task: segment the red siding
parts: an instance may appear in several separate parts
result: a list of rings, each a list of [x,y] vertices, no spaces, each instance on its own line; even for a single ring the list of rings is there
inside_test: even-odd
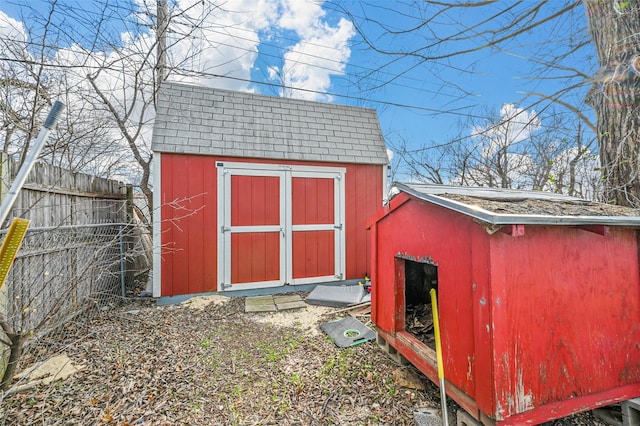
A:
[[[217,175],[216,162],[270,163],[288,165],[300,165],[334,167],[344,167],[346,171],[345,180],[346,216],[345,220],[346,248],[346,279],[362,278],[370,270],[367,249],[369,243],[365,223],[366,219],[380,208],[383,194],[382,185],[385,166],[293,161],[270,161],[251,159],[161,153],[161,238],[162,242],[161,291],[162,296],[217,291]]]
[[[373,277],[372,319],[383,336],[428,376],[437,382],[434,362],[424,359],[427,352],[405,337],[402,318],[397,316],[404,311],[404,282],[398,271],[397,255],[432,258],[438,267],[438,297],[446,380],[452,384],[446,391],[469,411],[479,410],[502,424],[535,424],[640,395],[640,305],[640,274],[636,229],[612,226],[607,236],[570,226],[524,226],[524,235],[514,236],[499,232],[491,235],[466,216],[400,193],[387,209],[380,212],[371,224],[372,258],[377,259]]]
[[[275,225],[279,224],[280,216],[279,178],[275,177],[251,176],[232,176],[231,181],[232,202],[231,211],[231,222],[232,226],[244,226]]]
[[[170,161],[162,163],[161,174],[163,190],[161,196],[162,222],[161,227],[162,237],[162,280],[171,283],[166,294],[182,294],[211,291],[215,289],[216,275],[216,265],[214,261],[202,262],[203,257],[217,258],[217,242],[214,234],[217,224],[216,217],[207,213],[209,206],[216,206],[216,197],[217,187],[208,183],[215,182],[216,176],[215,163],[206,157],[174,156]],[[171,267],[167,267],[167,259],[172,259]],[[212,238],[202,238],[206,235]]]
[[[525,236],[516,238],[500,233],[491,238],[492,297],[495,302],[492,307],[494,350],[494,366],[498,403],[504,410],[504,417],[547,404],[571,399],[575,396],[601,392],[640,381],[640,289],[636,232],[628,228],[612,227],[608,237],[577,228],[565,226],[555,227],[525,226]]]
[[[259,233],[241,233],[232,235],[232,240],[231,283],[246,283],[275,280],[279,279],[280,269],[279,253],[280,245],[280,233]]]

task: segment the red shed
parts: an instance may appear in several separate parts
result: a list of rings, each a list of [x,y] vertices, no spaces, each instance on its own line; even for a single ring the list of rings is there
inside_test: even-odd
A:
[[[154,297],[324,282],[361,278],[369,271],[366,219],[381,207],[386,176],[387,153],[375,110],[201,87],[167,82],[162,85],[159,93],[152,145],[154,162],[154,248]]]
[[[437,384],[436,358],[430,321],[429,289],[437,288],[447,394],[484,425],[537,424],[640,395],[640,286],[638,236],[639,210],[601,204],[555,194],[497,189],[395,184],[395,197],[370,220],[372,247],[372,318],[379,334],[379,343],[395,357],[405,358]]]

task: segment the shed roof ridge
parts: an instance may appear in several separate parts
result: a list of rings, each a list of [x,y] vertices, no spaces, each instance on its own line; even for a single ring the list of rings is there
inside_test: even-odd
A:
[[[640,210],[628,207],[611,205],[559,194],[539,192],[538,197],[528,198],[524,195],[532,195],[534,191],[523,191],[510,189],[419,184],[393,182],[392,191],[400,191],[420,199],[494,225],[519,224],[565,225],[589,225],[594,224],[603,225],[640,226]],[[472,194],[473,190],[477,190],[508,194],[521,192],[523,196],[514,203],[512,198],[506,197],[489,198]],[[574,207],[578,210],[570,210]]]
[[[336,103],[295,98],[271,95],[239,90],[235,90],[222,88],[216,88],[208,86],[194,84],[186,82],[166,81],[160,86],[160,90],[168,86],[180,86],[189,88],[193,88],[204,91],[208,90],[212,92],[225,92],[234,96],[243,95],[250,97],[260,98],[278,101],[279,100],[286,100],[290,102],[295,102],[304,103],[312,105],[322,105],[334,107],[339,107],[347,109],[351,109],[357,111],[369,111],[375,113],[377,116],[377,110],[374,108],[353,106],[340,103]]]
[[[292,160],[384,165],[388,164],[387,151],[376,111],[372,109],[228,90],[175,82],[166,82],[161,85],[152,140],[152,151],[162,152],[273,160]]]

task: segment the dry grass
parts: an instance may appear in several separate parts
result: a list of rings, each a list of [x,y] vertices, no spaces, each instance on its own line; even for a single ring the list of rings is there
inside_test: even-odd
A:
[[[4,402],[6,424],[160,425],[179,424],[201,425],[268,424],[413,424],[413,407],[438,406],[436,387],[429,392],[397,388],[391,374],[397,367],[372,343],[346,349],[337,348],[324,334],[312,333],[293,327],[282,327],[255,321],[243,311],[243,299],[234,299],[224,305],[193,309],[186,306],[150,307],[127,306],[117,311],[100,314],[89,327],[65,332],[71,340],[51,345],[52,353],[64,350],[74,362],[87,367],[68,379],[8,397]]]
[[[347,349],[338,349],[326,335],[308,330],[309,324],[300,324],[301,313],[291,315],[297,323],[286,327],[279,316],[276,324],[256,320],[261,318],[244,313],[243,298],[237,298],[225,304],[189,307],[185,305],[156,307],[152,304],[126,306],[114,311],[101,313],[89,324],[83,327],[68,325],[64,331],[65,341],[53,341],[47,349],[52,355],[64,352],[77,364],[85,367],[69,378],[6,397],[3,403],[4,425],[238,425],[266,424],[289,425],[361,425],[380,424],[413,425],[413,409],[425,407],[439,408],[439,390],[422,375],[423,391],[401,387],[397,378],[399,369],[373,342]],[[588,413],[552,422],[556,425],[601,425]],[[449,402],[450,424],[455,424],[456,405]],[[315,315],[316,323],[335,318]]]

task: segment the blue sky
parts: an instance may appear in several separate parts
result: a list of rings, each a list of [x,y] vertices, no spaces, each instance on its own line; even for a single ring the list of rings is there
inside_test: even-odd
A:
[[[328,2],[308,0],[228,0],[207,19],[207,29],[194,33],[188,41],[178,41],[171,60],[185,60],[186,52],[195,44],[201,51],[187,66],[205,73],[198,77],[182,78],[190,82],[238,90],[248,90],[271,95],[285,95],[314,100],[375,108],[378,112],[383,132],[390,146],[402,141],[414,149],[442,143],[461,134],[472,135],[472,125],[467,122],[470,118],[478,121],[490,111],[499,112],[503,104],[513,103],[525,109],[536,99],[523,100],[523,91],[551,93],[567,84],[567,80],[531,80],[533,64],[519,57],[546,54],[562,48],[567,32],[578,31],[584,37],[584,14],[580,7],[563,20],[524,33],[516,39],[502,44],[506,52],[493,48],[454,57],[423,61],[413,58],[376,53],[363,41],[363,35],[374,42],[378,48],[391,51],[409,51],[477,24],[512,2],[501,2],[489,8],[462,8],[438,17],[428,26],[409,34],[390,35],[388,31],[395,31],[416,26],[437,9],[418,10],[409,2],[375,0],[364,2],[336,0]],[[10,26],[29,26],[20,13],[32,7],[44,15],[48,9],[47,3],[40,0],[0,0],[0,36]],[[473,49],[489,39],[481,32],[497,24],[493,23],[474,28],[478,37],[439,45],[423,53],[434,56],[443,56],[455,50]],[[171,3],[174,7],[190,10],[194,20],[202,19],[204,12],[195,0],[177,0]],[[87,16],[97,13],[100,3],[74,0],[61,0],[59,4],[85,8]],[[153,8],[156,0],[135,0],[117,3],[125,10]],[[580,50],[576,55],[566,58],[569,65],[589,66],[589,51]],[[555,1],[543,8],[541,15],[547,15],[571,3],[567,1]],[[125,32],[125,27],[115,19],[107,24],[114,34]],[[517,5],[505,19],[516,16],[528,7],[532,2]],[[53,20],[70,20],[61,7]],[[120,38],[121,44],[138,41],[133,36]],[[61,47],[71,50],[62,33]],[[583,96],[586,89],[581,89],[576,96]],[[591,115],[589,108],[583,105],[585,111]]]

